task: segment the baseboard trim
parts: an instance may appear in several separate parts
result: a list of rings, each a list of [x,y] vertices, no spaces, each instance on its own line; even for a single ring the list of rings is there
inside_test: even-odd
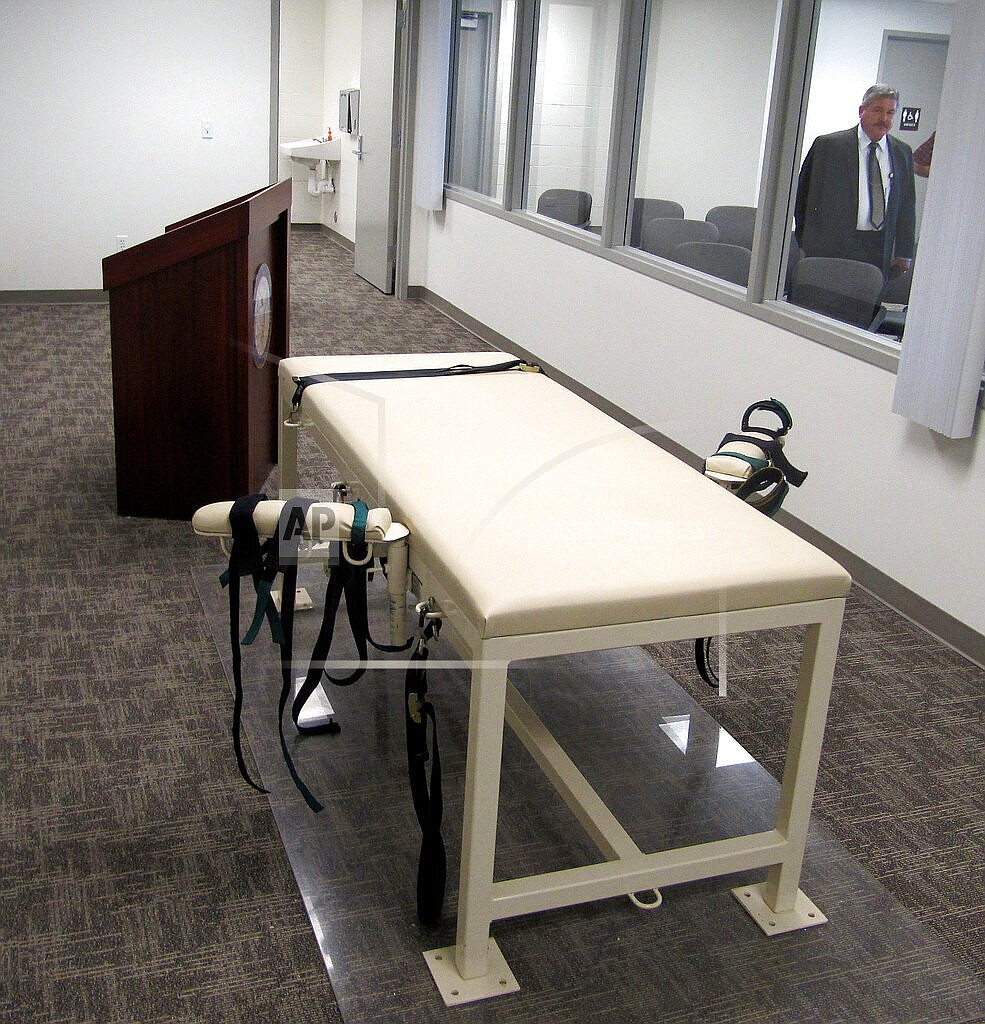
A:
[[[20,290],[0,291],[0,305],[22,304],[27,305],[100,303],[108,302],[108,294],[105,290],[93,289],[81,290]]]
[[[353,241],[325,224],[321,225],[322,231],[325,234],[336,244],[348,252],[355,253],[355,245]]]
[[[858,586],[968,660],[985,668],[985,636],[931,603],[793,515],[781,510],[776,519],[786,527],[835,559],[850,573]],[[578,395],[618,421],[638,431],[656,444],[695,468],[700,468],[703,458],[647,425],[641,424],[638,419],[581,383],[539,359],[537,355],[522,348],[424,287],[413,286],[407,290],[409,297],[419,298],[494,348],[506,350],[522,358],[541,364],[550,375]]]
[[[936,606],[828,537],[782,509],[777,516],[777,520],[843,565],[851,574],[855,584],[962,656],[979,666],[985,668],[985,636]]]
[[[350,253],[354,253],[355,249],[354,242],[327,225],[319,222],[291,223],[291,231],[308,232],[312,232],[326,235],[336,244]]]

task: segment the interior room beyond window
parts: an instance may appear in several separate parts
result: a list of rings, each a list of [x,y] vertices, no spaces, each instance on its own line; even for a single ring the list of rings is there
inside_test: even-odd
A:
[[[677,0],[654,0],[651,9],[634,194],[630,212],[629,245],[745,287],[749,270],[761,172],[766,110],[772,73],[777,0]]]
[[[525,207],[580,228],[600,227],[604,214],[606,179],[621,4],[615,0],[542,0],[540,7],[533,108],[528,165],[526,171]],[[554,190],[545,202],[542,197],[550,190]]]
[[[797,266],[805,252],[794,241],[794,211],[799,172],[815,138],[855,127],[867,87],[882,81],[899,91],[891,137],[882,156],[887,225],[891,225],[904,180],[890,165],[902,142],[914,151],[934,137],[954,4],[939,0],[458,0],[448,183],[495,200],[502,214],[543,232],[563,224],[558,236],[715,299],[770,319],[778,315],[811,338],[883,359],[904,336],[911,272],[887,265],[881,285],[866,267]],[[917,255],[924,198],[934,175],[925,164],[913,182]]]

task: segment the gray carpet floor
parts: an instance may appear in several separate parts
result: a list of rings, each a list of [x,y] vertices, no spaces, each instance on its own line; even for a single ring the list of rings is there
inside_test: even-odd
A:
[[[105,305],[17,305],[0,307],[0,395],[5,449],[2,497],[4,607],[0,691],[0,1018],[26,1023],[322,1022],[342,1019],[269,805],[241,783],[228,747],[229,691],[220,659],[192,583],[192,572],[215,561],[215,552],[183,523],[122,519],[115,514],[109,319]],[[819,817],[855,860],[939,939],[972,979],[985,977],[985,873],[983,869],[983,672],[859,590],[850,599],[816,807]],[[292,265],[292,352],[299,355],[354,351],[462,351],[476,347],[476,338],[421,303],[385,298],[352,275],[350,256],[321,235],[295,232]],[[790,696],[786,686],[798,639],[781,631],[729,643],[730,696],[724,701],[695,683],[687,649],[670,644],[648,652],[775,774],[780,770]]]

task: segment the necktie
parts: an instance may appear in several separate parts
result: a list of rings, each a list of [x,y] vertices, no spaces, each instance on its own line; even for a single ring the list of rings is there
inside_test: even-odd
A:
[[[877,156],[878,143],[870,142],[868,149],[868,160],[867,165],[870,208],[870,220],[875,229],[881,229],[885,216],[885,196],[880,168]]]

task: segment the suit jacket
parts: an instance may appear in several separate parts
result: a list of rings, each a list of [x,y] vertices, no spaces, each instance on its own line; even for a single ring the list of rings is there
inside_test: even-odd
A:
[[[816,138],[803,164],[799,178],[795,208],[795,235],[806,256],[844,257],[852,252],[858,217],[859,150],[857,127]],[[887,136],[892,177],[883,230],[884,244],[883,272],[887,273],[892,257],[913,258],[915,237],[915,199],[912,152],[909,146],[892,136]]]

